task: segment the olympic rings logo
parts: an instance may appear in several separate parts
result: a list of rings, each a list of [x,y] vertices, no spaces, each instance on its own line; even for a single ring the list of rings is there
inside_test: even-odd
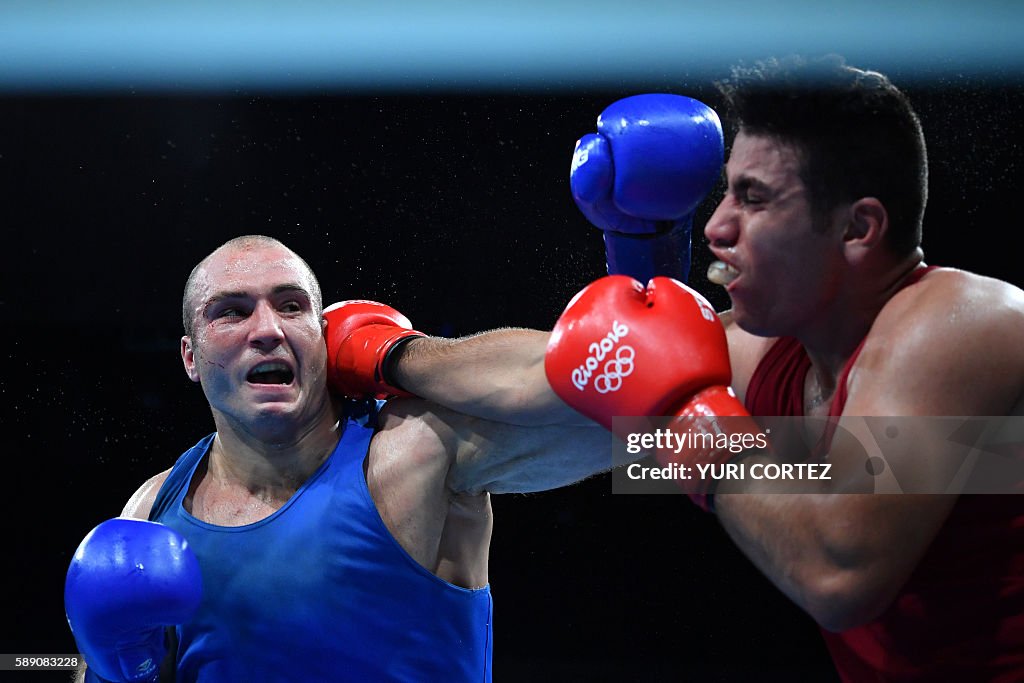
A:
[[[594,378],[594,389],[599,393],[603,394],[619,390],[623,383],[623,379],[631,374],[634,370],[635,366],[634,362],[635,352],[633,348],[627,345],[617,349],[615,356],[605,364],[603,373]]]
[[[571,381],[578,390],[583,391],[589,383],[591,377],[612,350],[616,348],[621,339],[629,334],[629,326],[614,320],[609,331],[603,338],[590,344],[588,348],[590,354],[582,364],[572,369],[571,374]],[[602,389],[598,389],[599,393],[605,393],[617,390],[621,384],[621,378],[630,374],[633,370],[633,349],[629,349],[628,357],[622,354],[622,350],[628,347],[619,347],[614,359],[605,364],[604,373],[595,378],[595,383],[603,377]],[[614,388],[609,388],[614,384]]]

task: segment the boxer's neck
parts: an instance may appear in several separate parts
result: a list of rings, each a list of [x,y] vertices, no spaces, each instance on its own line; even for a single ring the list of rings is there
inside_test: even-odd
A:
[[[333,411],[327,410],[313,421],[292,433],[270,440],[258,436],[249,430],[225,420],[217,420],[218,432],[210,451],[208,469],[209,475],[221,482],[243,486],[255,493],[262,491],[270,497],[287,497],[303,484],[334,450],[341,435],[341,426]]]
[[[822,315],[795,336],[804,347],[812,363],[813,382],[821,395],[831,396],[835,389],[837,381],[847,362],[870,331],[873,324],[890,300],[900,291],[919,268],[924,267],[922,250],[917,249],[906,257],[881,264],[873,268],[863,268],[851,273],[836,300],[832,301]]]

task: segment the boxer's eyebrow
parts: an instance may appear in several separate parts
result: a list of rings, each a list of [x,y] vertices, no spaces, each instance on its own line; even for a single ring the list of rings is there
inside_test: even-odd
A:
[[[245,291],[221,291],[213,294],[207,298],[203,305],[204,309],[205,309],[221,301],[228,299],[240,299],[250,297],[249,293]]]
[[[280,285],[273,288],[272,293],[274,295],[282,293],[299,293],[307,298],[311,298],[309,291],[304,287],[298,284],[292,283],[288,283]]]
[[[234,300],[239,301],[256,298],[251,292],[243,290],[227,290],[216,292],[207,298],[203,303],[201,309],[203,316],[207,316],[212,308],[221,302]],[[284,294],[290,294],[303,299],[300,305],[304,307],[311,304],[312,296],[306,288],[296,283],[285,283],[274,287],[270,292],[270,296],[276,298]]]
[[[251,298],[254,296],[251,292],[243,290],[227,290],[225,291],[217,292],[208,297],[204,303],[204,307],[208,307],[214,304],[227,299],[238,299]],[[286,283],[274,287],[271,291],[271,295],[277,295],[283,293],[297,293],[309,298],[310,294],[306,288],[296,283]]]
[[[770,192],[771,188],[764,182],[756,178],[745,175],[740,175],[731,186],[731,190],[737,193],[741,193],[747,190],[753,189],[759,191]]]

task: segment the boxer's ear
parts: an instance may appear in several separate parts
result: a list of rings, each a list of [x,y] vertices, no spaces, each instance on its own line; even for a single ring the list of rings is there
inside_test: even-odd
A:
[[[180,344],[180,350],[181,356],[186,373],[193,382],[200,382],[195,355],[195,348],[192,339],[188,336],[182,336]]]
[[[870,250],[882,244],[889,227],[887,211],[881,201],[873,197],[865,197],[855,201],[844,210],[842,215],[845,222],[843,235],[844,247],[852,257],[858,257]]]

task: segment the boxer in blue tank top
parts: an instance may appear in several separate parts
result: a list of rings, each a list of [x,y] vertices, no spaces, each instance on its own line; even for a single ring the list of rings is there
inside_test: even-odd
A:
[[[487,681],[491,680],[492,612],[487,566],[492,520],[489,493],[537,491],[567,485],[611,466],[608,434],[564,405],[549,389],[542,364],[548,333],[507,328],[460,340],[423,338],[394,310],[368,301],[323,311],[319,286],[308,265],[278,240],[248,235],[224,244],[195,267],[184,292],[181,354],[188,377],[202,386],[217,430],[183,454],[172,468],[150,479],[131,497],[121,517],[103,523],[86,537],[72,562],[64,592],[69,622],[88,667],[85,680],[152,681],[174,674],[178,682],[297,681]],[[392,377],[416,396],[376,402],[371,399],[407,394],[388,381]]]
[[[208,524],[188,513],[182,503],[198,465],[208,451],[213,438],[207,436],[178,460],[159,492],[149,517],[187,536],[194,552],[203,559],[204,599],[194,619],[176,629],[179,649],[178,675],[186,680],[234,681],[251,680],[434,680],[479,681],[491,671],[491,599],[489,586],[473,589],[454,586],[422,568],[394,541],[377,512],[363,476],[363,466],[374,426],[347,418],[336,450],[281,508],[263,520],[239,527],[224,527]],[[297,658],[290,654],[306,648],[310,637],[317,642],[317,656]],[[280,607],[253,623],[252,615],[277,602]],[[317,600],[294,600],[296,595],[318,596]],[[241,569],[247,579],[237,580]]]

